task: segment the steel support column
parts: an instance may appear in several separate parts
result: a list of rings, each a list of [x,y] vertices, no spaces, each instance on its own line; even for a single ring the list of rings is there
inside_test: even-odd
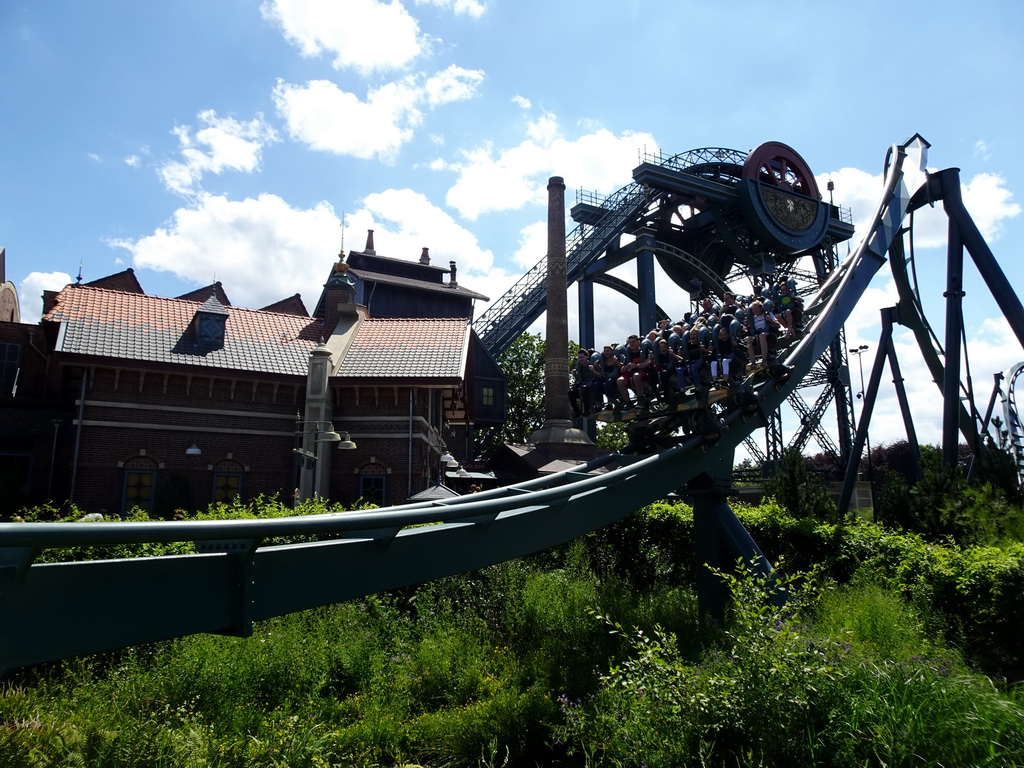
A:
[[[595,334],[594,291],[594,282],[589,279],[582,279],[577,282],[578,290],[578,311],[579,333],[579,343],[581,347],[592,349],[596,347]]]
[[[636,257],[638,300],[638,316],[639,330],[641,334],[646,333],[657,324],[656,295],[654,276],[654,253],[648,250],[637,251]]]
[[[946,290],[943,294],[946,300],[944,355],[942,440],[942,457],[945,464],[955,466],[957,462],[959,438],[960,375],[962,319],[963,279],[963,245],[958,224],[950,216],[948,226]]]
[[[882,329],[875,358],[866,390],[860,419],[846,471],[839,504],[839,512],[844,517],[848,512],[859,467],[860,457],[866,441],[871,418],[881,379],[884,362],[888,359],[902,412],[913,464],[920,470],[920,451],[910,412],[902,377],[892,340],[893,323],[897,313],[897,308],[892,307],[881,310]]]

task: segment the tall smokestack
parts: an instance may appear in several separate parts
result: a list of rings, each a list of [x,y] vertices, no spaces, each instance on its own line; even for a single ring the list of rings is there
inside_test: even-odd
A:
[[[566,271],[564,185],[563,177],[549,178],[548,188],[548,221],[546,355],[545,400],[545,416],[547,421],[557,420],[569,422],[571,416],[567,395],[569,388],[568,353],[567,285]]]
[[[572,426],[568,397],[569,383],[568,355],[567,278],[566,272],[564,182],[561,177],[550,177],[548,185],[548,244],[546,290],[546,335],[545,424],[528,439],[530,443],[556,453],[572,453],[576,451],[572,446],[592,445],[590,438],[582,431]]]

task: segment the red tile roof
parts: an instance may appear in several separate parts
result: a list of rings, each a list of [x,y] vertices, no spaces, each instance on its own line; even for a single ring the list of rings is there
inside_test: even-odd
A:
[[[470,330],[467,319],[368,319],[363,320],[337,373],[337,377],[368,379],[420,378],[461,379],[465,372]]]
[[[215,348],[200,344],[190,325],[201,302],[159,297],[93,287],[69,285],[57,295],[55,306],[44,316],[43,321],[62,323],[56,351],[78,355],[186,365],[243,371],[304,376],[307,370],[309,351],[332,331],[321,320],[293,315],[226,306],[227,317],[224,344]]]
[[[201,344],[191,323],[202,303],[71,284],[57,295],[55,305],[42,320],[61,324],[56,352],[91,357],[178,364],[250,372],[306,376],[310,350],[334,330],[319,319],[275,312],[234,307],[217,307],[227,315],[223,345]],[[364,381],[405,378],[451,381],[462,379],[465,374],[470,330],[467,319],[366,319],[361,322],[336,376]]]

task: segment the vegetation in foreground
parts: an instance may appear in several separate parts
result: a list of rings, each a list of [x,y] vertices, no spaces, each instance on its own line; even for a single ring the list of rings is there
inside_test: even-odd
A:
[[[984,652],[1007,668],[1019,663],[1020,615],[1003,585],[1021,580],[1024,551],[944,548],[868,525],[841,527],[790,518],[777,504],[740,512],[770,557],[820,564],[787,579],[790,607],[778,609],[769,598],[778,585],[761,581],[743,567],[724,575],[736,599],[726,625],[712,628],[701,622],[692,590],[691,516],[684,506],[658,505],[558,550],[471,574],[262,623],[250,639],[197,636],[22,671],[7,681],[0,699],[0,766],[388,766],[415,763],[426,766],[543,765],[547,766],[814,765],[827,766],[1024,765],[1024,696],[971,670],[963,655]]]

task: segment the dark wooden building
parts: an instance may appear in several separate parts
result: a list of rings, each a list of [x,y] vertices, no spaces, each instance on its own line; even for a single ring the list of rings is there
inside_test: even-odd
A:
[[[174,299],[147,295],[131,270],[45,295],[43,319],[36,325],[0,320],[0,481],[6,486],[0,516],[50,500],[59,508],[68,500],[84,511],[120,513],[137,505],[155,515],[261,494],[290,499],[296,487],[345,503],[399,504],[438,481],[440,456],[448,451],[464,462],[474,428],[501,422],[505,414],[505,379],[470,327],[474,301],[483,297],[442,280],[450,271],[408,262],[414,270],[402,272],[401,261],[364,253],[348,256],[371,258],[361,271],[339,260],[333,268],[312,317],[297,295],[260,309],[234,307],[219,282]],[[344,451],[314,440],[331,428],[348,433],[357,448]],[[315,369],[325,372],[321,384],[310,373]],[[400,315],[388,315],[387,307],[405,309]]]

